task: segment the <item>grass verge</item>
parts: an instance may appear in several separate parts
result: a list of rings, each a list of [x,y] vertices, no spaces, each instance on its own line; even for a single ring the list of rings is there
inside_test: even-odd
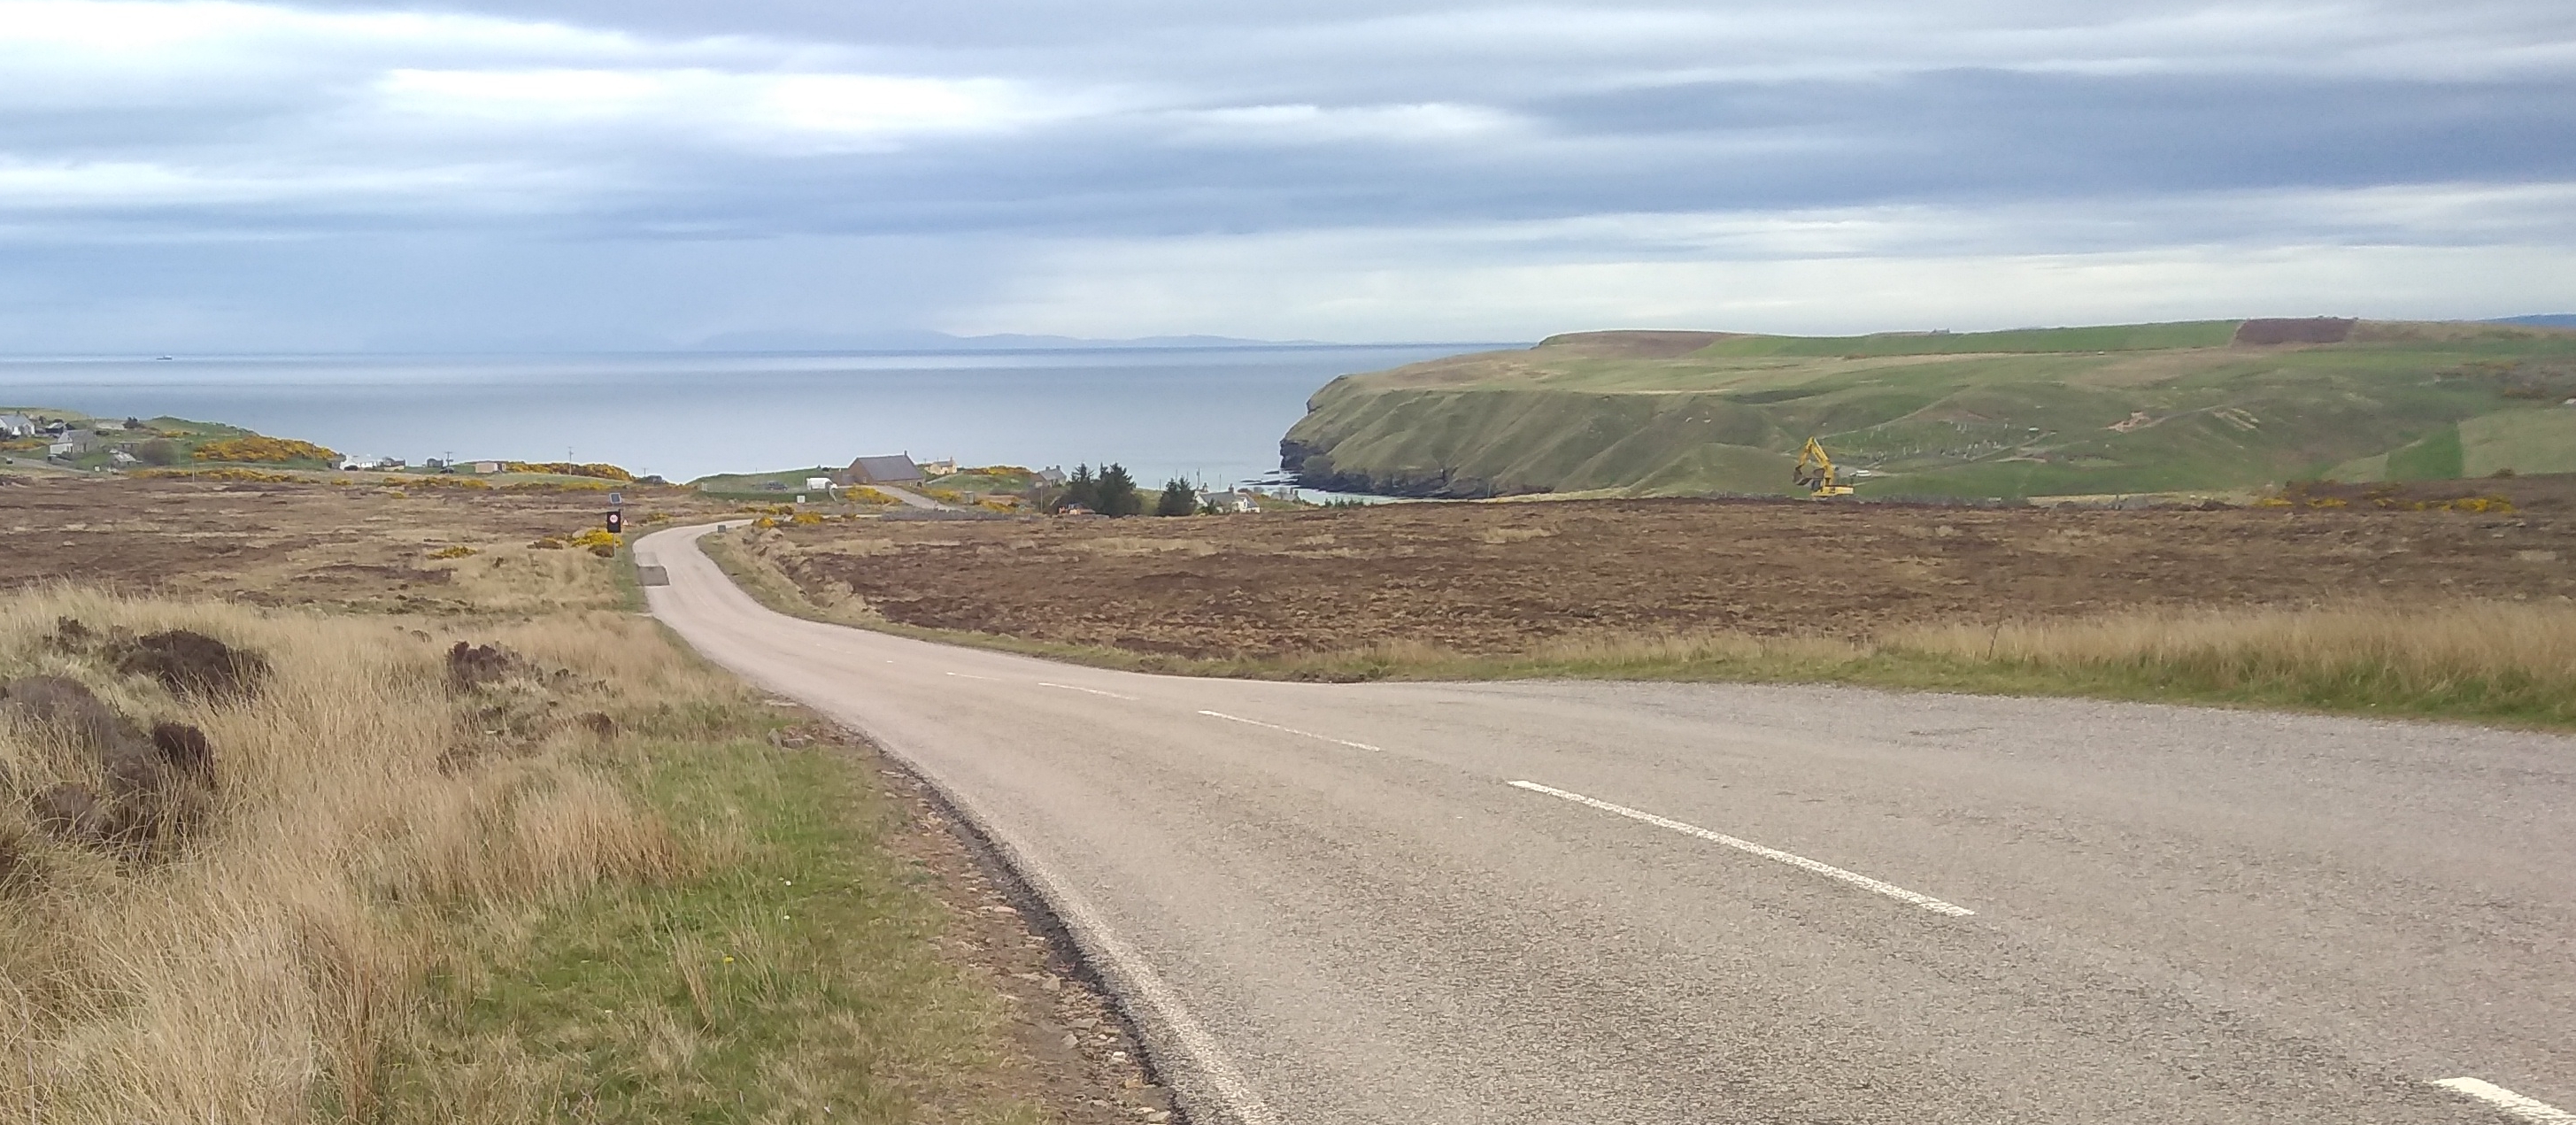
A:
[[[1984,694],[2068,696],[2454,720],[2549,729],[2576,729],[2576,605],[2503,601],[2407,606],[2361,603],[2322,607],[2221,611],[2141,611],[2057,620],[1897,629],[1864,642],[1722,633],[1577,635],[1511,654],[1469,654],[1421,644],[1388,644],[1338,651],[1195,659],[903,625],[856,607],[816,601],[773,562],[731,535],[701,540],[710,556],[753,597],[778,612],[927,639],[1119,669],[1173,674],[1315,680],[1470,680],[1547,678],[1829,683]]]
[[[651,808],[705,839],[724,841],[730,854],[704,876],[669,884],[607,887],[514,925],[478,930],[430,971],[428,1017],[404,1053],[389,1120],[858,1121],[1036,1122],[1036,1108],[988,1096],[972,1078],[993,1066],[990,1045],[1000,1015],[991,991],[972,987],[931,954],[944,922],[935,903],[914,885],[926,875],[892,857],[878,837],[892,822],[883,800],[820,750],[784,750],[755,739],[648,743],[630,764]]]
[[[236,604],[129,599],[65,588],[0,597],[0,683],[48,676],[101,709],[87,718],[0,702],[0,1121],[58,1122],[684,1120],[1029,1121],[1037,1114],[995,1082],[997,997],[937,958],[942,908],[883,846],[887,806],[839,755],[772,746],[778,714],[741,685],[666,642],[653,624],[620,612],[608,561],[549,552],[480,571],[497,605],[597,607],[446,621],[265,611]],[[135,664],[136,640],[180,628],[256,655],[264,671],[248,691],[214,695]],[[211,754],[183,756],[154,724],[193,727]],[[498,646],[481,661],[450,657],[455,640]]]

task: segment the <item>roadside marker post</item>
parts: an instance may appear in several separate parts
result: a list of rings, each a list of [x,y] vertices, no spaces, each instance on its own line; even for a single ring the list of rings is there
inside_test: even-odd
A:
[[[623,534],[622,492],[612,491],[607,495],[610,508],[606,515],[606,530],[612,534]]]

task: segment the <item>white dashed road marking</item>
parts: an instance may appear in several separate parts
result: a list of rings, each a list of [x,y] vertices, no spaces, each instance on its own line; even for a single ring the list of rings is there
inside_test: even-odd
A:
[[[1256,726],[1364,750],[1383,752],[1380,747],[1362,743],[1348,741],[1297,729],[1209,710],[1200,710],[1198,714]]]
[[[976,675],[951,671],[943,673],[952,677],[998,682],[995,677]]]
[[[1973,916],[1974,911],[1821,862],[1678,821],[1525,780],[1513,780],[1510,786],[1541,793],[1688,835],[1816,873],[1941,914],[1956,917]]]
[[[2509,1116],[2534,1125],[2576,1125],[2576,1115],[2475,1078],[2460,1077],[2436,1081],[2432,1084],[2481,1101]]]
[[[1043,686],[1088,693],[1122,700],[1135,701],[1137,697],[1097,689],[1043,681],[1039,681],[1037,686]]]

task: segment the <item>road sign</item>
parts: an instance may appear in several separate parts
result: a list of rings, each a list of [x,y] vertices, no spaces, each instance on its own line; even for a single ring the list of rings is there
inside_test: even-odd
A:
[[[608,495],[608,502],[613,507],[618,507],[622,506],[623,501],[621,492],[617,491],[611,491]]]
[[[613,509],[607,513],[606,522],[606,530],[612,534],[622,534],[623,530],[622,511]]]

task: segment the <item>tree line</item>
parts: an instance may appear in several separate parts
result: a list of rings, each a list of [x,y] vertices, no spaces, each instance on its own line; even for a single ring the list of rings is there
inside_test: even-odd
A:
[[[1113,461],[1095,472],[1086,464],[1076,466],[1060,489],[1042,490],[1037,507],[1050,512],[1062,512],[1075,507],[1102,515],[1118,517],[1145,514],[1149,502],[1128,470]],[[1203,507],[1197,489],[1188,481],[1173,477],[1151,501],[1151,513],[1158,516],[1190,515],[1214,510],[1213,506]]]

